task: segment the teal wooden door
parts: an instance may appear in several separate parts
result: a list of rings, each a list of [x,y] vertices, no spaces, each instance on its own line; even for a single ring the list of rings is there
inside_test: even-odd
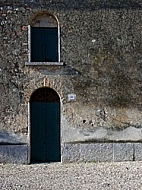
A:
[[[45,103],[45,110],[46,130],[45,134],[46,148],[46,160],[49,161],[59,161],[60,159],[60,137],[59,120],[59,104],[57,103]]]
[[[31,162],[56,162],[61,161],[60,144],[60,103],[58,102],[51,102],[47,101],[35,102],[34,101],[30,103],[31,117]]]
[[[31,158],[32,162],[36,162],[43,161],[44,163],[46,156],[45,144],[45,116],[44,111],[45,113],[45,107],[43,103],[31,103],[31,136]]]

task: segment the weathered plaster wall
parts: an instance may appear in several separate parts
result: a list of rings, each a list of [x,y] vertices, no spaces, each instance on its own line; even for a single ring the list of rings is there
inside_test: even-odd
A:
[[[141,53],[142,49],[142,6],[140,1],[131,1],[128,3],[125,1],[109,1],[104,3],[104,1],[93,1],[50,1],[40,1],[40,3],[35,1],[22,1],[20,5],[17,1],[1,1],[0,14],[0,45],[0,93],[1,97],[0,102],[0,118],[1,142],[14,143],[7,136],[15,136],[15,143],[24,143],[29,142],[28,133],[29,135],[28,116],[28,102],[33,91],[40,87],[45,86],[53,88],[57,91],[61,99],[61,128],[62,142],[89,141],[142,141],[142,57]],[[64,66],[24,66],[28,59],[28,26],[35,14],[42,10],[46,10],[56,15],[59,20],[61,29],[61,59],[64,63]],[[69,102],[67,96],[71,93],[76,94],[76,100]],[[5,139],[5,133],[8,134]]]
[[[65,111],[68,116],[67,119],[75,128],[73,138],[73,132],[69,140],[86,141],[91,141],[100,140],[104,141],[108,140],[117,141],[133,141],[142,139],[141,133],[142,115],[142,101],[141,76],[142,71],[141,52],[142,48],[141,43],[142,19],[141,10],[135,10],[131,9],[103,9],[95,11],[76,11],[69,15],[69,22],[67,22],[68,34],[66,32],[66,41],[65,46],[68,53],[62,54],[67,56],[66,61],[69,53],[68,64],[73,64],[73,67],[80,72],[80,75],[72,76],[70,80],[73,86],[73,90],[77,96],[77,102],[65,105]],[[76,43],[70,43],[76,40]]]

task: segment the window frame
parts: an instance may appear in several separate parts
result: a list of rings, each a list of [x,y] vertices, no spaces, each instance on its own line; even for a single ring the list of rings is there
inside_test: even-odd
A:
[[[58,37],[58,61],[56,62],[32,62],[31,59],[31,27],[33,26],[29,25],[28,26],[28,62],[25,63],[25,65],[63,65],[63,62],[60,61],[60,54],[61,56],[60,51],[60,29],[59,22],[56,16],[54,16],[57,22]]]

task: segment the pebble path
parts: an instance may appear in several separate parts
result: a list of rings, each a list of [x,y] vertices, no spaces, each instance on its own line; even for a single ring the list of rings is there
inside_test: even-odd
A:
[[[69,164],[63,163],[39,164],[24,165],[4,164],[0,164],[0,190],[41,190],[39,189],[48,190],[142,190],[142,162],[116,162],[112,163],[67,163]]]

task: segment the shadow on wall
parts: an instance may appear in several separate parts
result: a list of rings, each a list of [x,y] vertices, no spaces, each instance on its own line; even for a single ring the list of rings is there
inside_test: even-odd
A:
[[[142,5],[141,0],[128,0],[130,1],[124,0],[118,0],[120,1],[114,0],[113,1],[107,0],[108,1],[100,0],[95,0],[97,1],[91,0],[93,1],[88,2],[88,0],[77,0],[79,1],[74,0],[70,1],[71,0],[64,0],[61,2],[58,0],[57,0],[54,2],[50,3],[49,1],[45,0],[23,0],[19,2],[19,0],[11,0],[3,1],[0,0],[1,6],[5,5],[22,6],[33,6],[44,7],[48,6],[49,10],[50,8],[63,9],[73,9],[88,10],[105,9],[141,9],[142,7]]]
[[[66,64],[63,65],[65,66],[60,67],[56,67],[56,70],[54,66],[48,67],[48,71],[45,66],[45,70],[43,67],[36,67],[36,70],[41,73],[45,75],[80,75],[81,73],[80,71],[74,68],[73,67]]]
[[[13,144],[17,145],[21,145],[26,144],[26,139],[24,137],[11,132],[12,133],[8,132],[1,131],[0,134],[0,145],[15,145]]]

